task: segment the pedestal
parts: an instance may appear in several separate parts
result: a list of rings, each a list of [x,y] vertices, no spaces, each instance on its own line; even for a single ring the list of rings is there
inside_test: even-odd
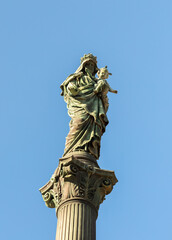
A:
[[[95,159],[89,154],[84,153],[80,152],[76,152],[59,160],[59,165],[49,182],[43,187],[40,190],[46,205],[51,208],[56,208],[56,213],[58,220],[57,227],[56,240],[96,240],[96,221],[98,214],[98,210],[100,205],[103,201],[105,199],[105,195],[109,194],[112,190],[117,181],[117,179],[113,171],[109,171],[100,169]]]

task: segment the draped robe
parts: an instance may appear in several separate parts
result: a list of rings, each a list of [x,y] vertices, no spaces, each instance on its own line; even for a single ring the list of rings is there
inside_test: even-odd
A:
[[[73,74],[68,77],[61,86],[64,97],[64,99],[67,103],[68,113],[71,118],[70,125],[70,130],[66,139],[64,154],[63,157],[69,153],[77,151],[83,151],[92,154],[98,160],[100,153],[100,143],[102,134],[105,132],[105,128],[108,123],[108,120],[103,105],[102,100],[100,96],[94,93],[95,86],[96,82],[96,78],[82,73],[78,78],[78,74]],[[77,90],[77,94],[73,94],[70,90],[69,85],[71,82]]]

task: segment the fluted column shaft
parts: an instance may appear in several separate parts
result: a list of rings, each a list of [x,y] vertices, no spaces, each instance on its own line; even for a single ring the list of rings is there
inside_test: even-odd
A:
[[[94,208],[86,202],[81,200],[78,200],[74,199],[76,200],[71,200],[66,202],[59,207],[57,214],[58,221],[57,225],[56,240],[95,240],[96,238],[96,212]]]
[[[56,169],[49,182],[44,186],[40,190],[46,205],[51,208],[55,208],[58,221],[57,225],[56,240],[96,240],[96,219],[98,215],[99,206],[105,200],[105,195],[109,194],[112,190],[117,181],[116,177],[113,171],[104,170],[99,168],[98,164],[90,158],[90,156],[81,155],[77,153],[75,156],[73,152],[72,156],[60,159],[58,168]]]

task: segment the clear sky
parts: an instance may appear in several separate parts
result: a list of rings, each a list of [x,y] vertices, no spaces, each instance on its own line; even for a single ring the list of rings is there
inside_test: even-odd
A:
[[[30,240],[36,239],[46,240],[55,239],[56,225],[55,210],[46,208],[38,189],[48,181],[58,164],[58,159],[62,156],[69,123],[66,106],[60,94],[59,86],[69,74],[74,73],[80,63],[80,58],[86,53],[92,53],[97,56],[99,68],[108,65],[109,71],[114,74],[108,79],[111,87],[119,91],[119,95],[109,94],[110,104],[108,115],[110,123],[102,139],[101,157],[98,164],[105,169],[114,170],[119,181],[110,195],[106,197],[106,201],[101,205],[97,222],[97,239],[140,240],[172,240],[172,106],[172,14],[172,0],[90,0],[84,1],[80,0],[53,0],[49,1],[41,0],[6,0],[0,2],[0,147],[1,170],[0,225],[0,239],[7,240]]]

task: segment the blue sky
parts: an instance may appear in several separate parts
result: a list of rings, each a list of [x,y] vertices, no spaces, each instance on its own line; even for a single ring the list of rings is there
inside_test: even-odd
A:
[[[171,107],[172,67],[172,0],[118,0],[58,1],[32,0],[28,1],[18,0],[8,0],[0,2],[0,119],[1,196],[0,233],[0,239],[13,239],[22,240],[39,239],[43,240],[55,239],[56,225],[56,218],[54,210],[46,208],[38,190],[48,181],[58,164],[58,159],[62,156],[69,123],[66,106],[61,96],[59,87],[66,77],[78,68],[82,55],[90,52],[97,56],[99,68],[108,65],[109,71],[114,74],[108,79],[111,87],[120,91],[118,95],[109,94],[110,104],[108,115],[110,123],[102,139],[101,157],[98,164],[105,169],[114,170],[119,181],[110,195],[106,197],[106,201],[101,205],[97,222],[97,240],[109,239],[150,240],[172,240],[172,186],[172,138],[171,134],[172,112]]]

